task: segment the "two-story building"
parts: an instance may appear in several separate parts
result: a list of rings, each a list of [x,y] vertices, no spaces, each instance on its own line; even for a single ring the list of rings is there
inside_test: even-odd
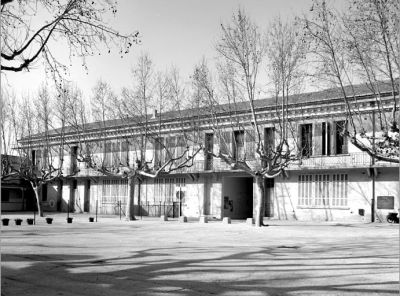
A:
[[[370,156],[354,147],[343,134],[346,120],[346,106],[338,89],[329,89],[323,91],[290,96],[287,108],[287,116],[296,128],[296,136],[301,144],[303,157],[291,163],[284,173],[273,179],[265,179],[265,215],[268,219],[335,221],[371,221],[371,213],[374,208],[376,220],[384,222],[387,212],[397,212],[399,207],[399,164],[372,160]],[[218,158],[214,158],[207,153],[199,153],[191,167],[175,171],[170,174],[162,174],[156,178],[144,178],[139,187],[134,188],[135,215],[160,215],[198,217],[204,215],[217,218],[245,219],[254,215],[255,193],[255,182],[252,177],[240,170],[232,168]],[[138,154],[128,140],[136,124],[114,120],[102,124],[98,123],[88,124],[79,137],[72,129],[63,136],[69,148],[63,157],[64,180],[55,184],[49,184],[42,195],[44,210],[49,211],[65,210],[68,203],[76,211],[95,213],[116,214],[127,205],[128,181],[117,174],[107,175],[89,168],[86,163],[76,161],[82,134],[92,142],[99,141],[98,154],[108,166],[117,169],[125,163],[134,164]],[[193,118],[193,110],[186,112],[170,112],[153,116],[149,123],[159,123],[161,135],[167,146],[182,148],[181,131]],[[275,98],[256,101],[255,110],[266,144],[274,140],[273,127],[276,123]],[[377,113],[376,98],[366,86],[360,85],[354,88],[356,95],[353,104],[357,104],[358,115],[366,122],[359,123],[368,130],[372,128],[372,114]],[[200,132],[204,147],[217,151],[220,147],[209,124],[210,116],[198,114],[196,124]],[[390,87],[382,84],[379,102],[379,111],[387,112],[393,105],[393,97]],[[222,107],[218,117],[222,122],[226,117],[237,116],[250,125],[249,114],[246,104],[241,104],[233,114],[225,114]],[[250,147],[255,144],[235,130],[227,130],[239,152],[240,145]],[[156,162],[161,158],[161,149],[157,142],[152,145],[146,145],[146,153],[151,161]],[[55,132],[51,136],[51,143],[55,148],[60,142],[60,136]],[[40,137],[36,137],[35,153],[40,156]]]

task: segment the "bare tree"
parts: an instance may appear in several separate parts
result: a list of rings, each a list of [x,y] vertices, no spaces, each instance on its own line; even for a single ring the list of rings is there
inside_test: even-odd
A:
[[[4,89],[1,90],[2,95],[0,101],[0,124],[1,142],[0,149],[1,153],[6,155],[11,153],[11,149],[13,145],[11,127],[12,129],[11,118],[10,114],[12,110],[12,106],[15,102],[15,96],[11,95]]]
[[[132,45],[137,42],[138,32],[134,32],[126,35],[121,34],[110,26],[105,20],[105,14],[110,13],[114,15],[117,11],[116,1],[104,1],[65,0],[61,1],[21,1],[7,0],[1,2],[1,67],[2,71],[8,71],[17,72],[30,69],[41,58],[46,66],[46,72],[59,79],[68,69],[64,62],[60,61],[52,48],[55,42],[64,41],[68,47],[70,58],[75,57],[82,58],[82,65],[86,68],[85,57],[103,52],[103,47],[108,48],[109,53],[112,46],[117,46],[119,53],[123,55],[128,52]],[[44,22],[35,28],[34,23]]]
[[[206,153],[221,159],[233,169],[240,169],[252,176],[256,180],[257,196],[255,221],[257,226],[263,226],[264,208],[265,178],[274,178],[282,173],[289,163],[300,156],[296,146],[289,142],[289,137],[294,133],[287,114],[287,98],[293,92],[292,88],[298,80],[298,69],[300,62],[304,56],[300,38],[294,33],[294,26],[286,27],[279,21],[275,22],[268,36],[267,43],[257,26],[240,10],[233,16],[231,24],[222,26],[222,36],[217,46],[217,50],[223,61],[219,66],[220,81],[222,92],[218,93],[210,71],[204,63],[197,67],[193,76],[195,89],[205,107],[203,109],[211,114],[210,125],[219,144],[219,151],[212,151],[206,148]],[[270,62],[268,69],[272,74],[276,99],[274,103],[275,109],[274,114],[279,121],[265,130],[265,123],[259,116],[257,106],[260,90],[260,72],[263,60],[267,54]],[[227,103],[219,104],[220,96],[226,97]],[[292,34],[288,36],[281,34],[284,29]],[[243,115],[244,110],[250,110]]]
[[[42,208],[41,197],[43,186],[60,178],[63,172],[63,158],[59,156],[64,144],[62,140],[59,145],[54,146],[51,142],[51,132],[54,128],[53,122],[54,116],[51,94],[46,86],[42,86],[39,91],[36,99],[25,98],[21,104],[13,108],[10,114],[11,122],[13,126],[14,136],[18,141],[16,148],[19,158],[19,162],[7,168],[7,175],[2,175],[2,179],[12,176],[18,177],[29,182],[35,194],[38,211],[39,216],[44,216]]]
[[[339,12],[330,7],[326,1],[314,1],[311,10],[311,16],[304,19],[305,32],[311,44],[310,57],[313,61],[312,66],[313,71],[312,75],[328,82],[328,85],[339,87],[341,95],[346,106],[347,122],[347,127],[344,132],[354,146],[367,153],[374,158],[385,161],[398,162],[399,151],[398,102],[399,82],[398,78],[400,73],[399,62],[399,25],[398,21],[400,17],[399,1],[392,1],[370,0],[366,1],[352,1],[348,6],[345,12]],[[378,131],[367,129],[363,120],[362,112],[356,98],[357,90],[355,86],[359,81],[363,82],[369,91],[375,95],[375,102],[371,107],[378,116]],[[389,106],[384,102],[383,93],[388,92],[392,93]]]
[[[117,96],[108,83],[99,79],[96,84],[92,90],[93,94],[90,101],[91,105],[91,109],[92,117],[95,121],[100,121],[102,122],[116,118],[115,109],[118,107],[115,105],[117,100]]]
[[[125,214],[127,220],[134,220],[134,189],[136,185],[139,189],[138,194],[140,194],[140,187],[143,181],[147,178],[153,179],[159,176],[193,166],[195,156],[203,149],[193,138],[193,126],[182,126],[182,130],[179,136],[170,135],[166,136],[163,126],[164,116],[172,116],[167,113],[155,112],[155,106],[163,110],[170,97],[169,84],[168,79],[159,75],[155,76],[150,58],[144,54],[140,58],[132,70],[132,87],[123,89],[121,98],[117,100],[118,114],[117,120],[93,124],[74,124],[76,136],[80,144],[78,161],[85,162],[89,168],[108,176],[128,179],[128,196]],[[92,127],[97,127],[102,126],[99,138],[93,140],[89,135]],[[118,139],[111,139],[113,124],[117,125],[123,132],[119,133]]]

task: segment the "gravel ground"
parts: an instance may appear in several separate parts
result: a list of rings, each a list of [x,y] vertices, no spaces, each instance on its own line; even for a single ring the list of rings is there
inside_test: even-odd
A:
[[[88,223],[88,214],[74,215],[73,224],[66,224],[66,214],[49,215],[54,218],[53,224],[47,225],[43,218],[38,219],[36,225],[27,225],[25,219],[32,215],[22,214],[10,214],[1,216],[11,218],[10,225],[1,228],[1,275],[3,296],[28,295],[52,296],[59,295],[161,295],[165,296],[182,295],[399,295],[399,226],[387,224],[302,223],[298,222],[270,221],[269,227],[255,228],[242,221],[233,221],[230,225],[215,221],[205,224],[195,222],[181,223],[175,220],[163,222],[153,218],[127,222],[116,217],[99,217],[98,222]],[[13,220],[16,216],[24,219],[22,226],[16,226]]]

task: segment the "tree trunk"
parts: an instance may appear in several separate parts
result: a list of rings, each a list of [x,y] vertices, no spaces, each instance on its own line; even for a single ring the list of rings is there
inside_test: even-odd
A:
[[[256,193],[257,201],[256,208],[255,225],[256,227],[260,227],[264,225],[263,221],[264,215],[265,199],[265,195],[264,178],[261,176],[256,176],[256,188],[257,192]]]
[[[134,215],[134,195],[135,177],[133,176],[128,178],[128,196],[126,208],[126,221],[131,221],[136,220],[135,216]]]
[[[42,186],[42,184],[41,184],[38,186],[34,185],[36,184],[31,183],[31,185],[35,194],[36,202],[38,211],[38,215],[41,217],[44,217],[40,200],[40,194],[39,196],[40,190],[39,190]]]

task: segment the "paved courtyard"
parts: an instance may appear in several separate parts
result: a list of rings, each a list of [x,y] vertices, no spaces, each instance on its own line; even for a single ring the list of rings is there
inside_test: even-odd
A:
[[[201,224],[196,222],[182,223],[175,221],[162,222],[149,218],[132,222],[120,221],[118,217],[101,217],[97,223],[89,223],[86,215],[75,215],[72,225],[66,223],[64,214],[56,214],[52,225],[47,225],[42,217],[36,225],[27,225],[25,220],[22,226],[16,226],[12,220],[10,226],[2,227],[1,242],[2,261],[1,265],[2,295],[11,296],[38,295],[42,296],[69,295],[165,295],[329,295],[399,295],[399,225],[379,224],[298,223],[277,221],[270,222],[270,226],[259,229],[247,225],[242,221],[234,221],[229,225],[216,222]],[[2,215],[11,218],[16,216]]]

